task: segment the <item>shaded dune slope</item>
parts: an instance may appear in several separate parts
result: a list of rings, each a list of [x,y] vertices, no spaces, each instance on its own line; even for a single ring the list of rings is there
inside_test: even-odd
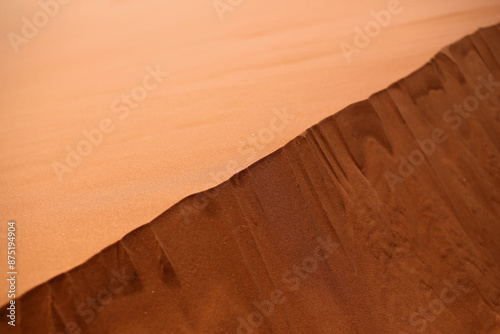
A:
[[[8,329],[13,333],[56,333],[79,329],[84,333],[238,333],[306,333],[496,333],[500,332],[500,87],[494,83],[500,82],[500,29],[499,25],[483,29],[444,49],[422,68],[366,100],[352,105],[315,125],[280,149],[212,189],[186,198],[148,224],[133,231],[83,264],[29,291],[17,301],[17,327]],[[275,292],[283,303],[273,304],[273,312],[260,320],[255,303],[272,300]],[[0,323],[1,332],[8,332],[5,320]],[[95,308],[89,305],[89,298],[99,300]],[[463,104],[462,112],[447,112]],[[410,166],[403,161],[414,161],[417,166]]]

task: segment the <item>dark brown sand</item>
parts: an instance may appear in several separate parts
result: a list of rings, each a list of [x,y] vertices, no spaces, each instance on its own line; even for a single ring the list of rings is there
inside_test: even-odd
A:
[[[366,100],[352,105],[312,127],[280,149],[213,189],[184,199],[148,224],[130,233],[83,264],[31,290],[17,300],[17,326],[9,329],[5,321],[0,322],[1,333],[362,333],[500,333],[500,25],[479,31],[444,49],[422,68]],[[3,306],[1,318],[7,317]]]

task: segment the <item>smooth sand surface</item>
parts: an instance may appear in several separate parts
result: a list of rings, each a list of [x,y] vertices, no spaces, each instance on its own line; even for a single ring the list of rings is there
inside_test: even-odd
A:
[[[67,4],[16,53],[6,36],[11,32],[20,34],[24,16],[30,18],[40,10],[36,1],[23,1],[23,5],[4,1],[0,5],[0,107],[0,180],[2,187],[0,210],[5,228],[8,220],[16,220],[18,228],[18,293],[23,292],[83,262],[130,231],[150,221],[182,198],[217,184],[278,148],[315,123],[351,103],[363,99],[421,66],[442,47],[477,29],[497,22],[500,18],[500,4],[495,0],[466,1],[402,0],[402,11],[358,54],[348,64],[340,49],[341,42],[353,44],[354,28],[372,21],[371,12],[386,9],[389,1],[360,1],[334,4],[330,1],[244,1],[221,20],[210,1],[167,2],[163,1],[72,1]],[[82,162],[59,180],[53,168],[53,162],[65,163],[67,145],[74,150],[84,137],[82,131],[97,128],[103,119],[109,119],[113,128]],[[143,82],[149,68],[158,66],[170,75],[126,116],[112,111],[111,103]],[[286,110],[296,117],[278,125],[275,110]],[[5,258],[6,233],[1,233],[0,257]],[[8,290],[5,281],[0,282],[0,291]],[[6,295],[1,293],[0,302],[6,301]]]
[[[500,24],[479,31],[444,49],[424,66],[366,100],[353,104],[313,126],[281,148],[214,188],[184,199],[147,224],[129,233],[82,264],[29,291],[16,302],[18,327],[8,329],[13,333],[234,333],[242,334],[273,333],[414,334],[497,334],[500,329],[500,82]],[[7,308],[0,308],[0,318],[6,319]],[[6,331],[7,322],[1,322],[0,331]]]

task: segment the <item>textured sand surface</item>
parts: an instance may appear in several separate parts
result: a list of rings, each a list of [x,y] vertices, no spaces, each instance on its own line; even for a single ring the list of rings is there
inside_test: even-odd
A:
[[[352,105],[313,126],[284,146],[213,189],[184,199],[148,224],[133,231],[83,264],[30,291],[20,299],[20,317],[16,333],[56,333],[69,329],[92,333],[420,333],[500,333],[500,57],[500,24],[473,34],[444,49],[423,67],[366,100]]]
[[[211,1],[69,1],[16,53],[6,37],[8,33],[20,34],[24,16],[29,20],[41,10],[36,0],[4,1],[0,4],[0,106],[0,181],[2,188],[0,208],[2,222],[12,219],[18,222],[18,291],[23,292],[83,262],[130,231],[150,221],[183,197],[216,185],[278,148],[309,127],[351,103],[363,99],[409,73],[429,59],[442,47],[479,28],[500,21],[500,7],[497,0],[401,1],[401,12],[392,16],[391,23],[348,63],[339,48],[342,42],[353,44],[355,26],[363,27],[373,19],[369,12],[387,9],[388,1],[333,2],[329,1],[244,1],[220,19]],[[111,119],[113,128],[81,163],[59,181],[52,167],[53,162],[64,163],[68,147],[74,150],[84,137],[82,131],[96,129],[103,119]],[[114,113],[111,106],[113,101],[142,83],[147,74],[146,67],[157,68],[171,73],[126,117],[123,112]],[[296,116],[273,133],[271,139],[254,143],[255,139],[273,124],[274,110],[285,108]],[[5,233],[1,233],[0,257],[5,255]],[[0,291],[6,291],[6,282],[1,280]],[[2,292],[0,302],[7,300]]]

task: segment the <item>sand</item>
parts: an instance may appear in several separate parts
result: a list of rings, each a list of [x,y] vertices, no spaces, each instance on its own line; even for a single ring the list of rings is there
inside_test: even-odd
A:
[[[401,1],[401,12],[391,16],[391,22],[348,62],[341,50],[341,43],[354,44],[355,26],[363,28],[373,20],[370,12],[388,9],[388,1],[360,1],[334,4],[330,1],[244,1],[220,18],[211,1],[184,1],[178,4],[162,1],[71,1],[61,6],[45,26],[14,48],[7,37],[9,33],[22,34],[23,17],[30,21],[40,12],[38,1],[0,3],[1,30],[0,53],[0,99],[1,201],[2,221],[15,220],[18,224],[18,292],[23,293],[37,285],[83,262],[130,231],[150,221],[184,197],[216,185],[280,147],[309,127],[353,102],[361,100],[421,66],[442,47],[480,27],[499,22],[500,16],[499,1]],[[169,74],[134,108],[113,112],[112,103],[142,83],[149,69],[156,70]],[[100,129],[102,120],[107,133],[90,148],[92,152],[58,178],[53,163],[66,164],[67,148],[75,150],[85,137],[82,132]],[[275,123],[276,110],[292,113],[287,123]],[[1,257],[5,255],[5,233],[1,233]],[[0,291],[6,291],[8,285],[2,280]],[[6,302],[6,296],[2,292],[0,302]]]
[[[316,124],[285,145],[211,190],[185,198],[149,223],[131,232],[84,263],[31,290],[19,300],[19,326],[12,332],[25,333],[85,332],[94,333],[437,333],[498,333],[500,329],[500,224],[500,25],[495,25],[464,38],[441,51],[424,66],[366,100],[353,104]]]

